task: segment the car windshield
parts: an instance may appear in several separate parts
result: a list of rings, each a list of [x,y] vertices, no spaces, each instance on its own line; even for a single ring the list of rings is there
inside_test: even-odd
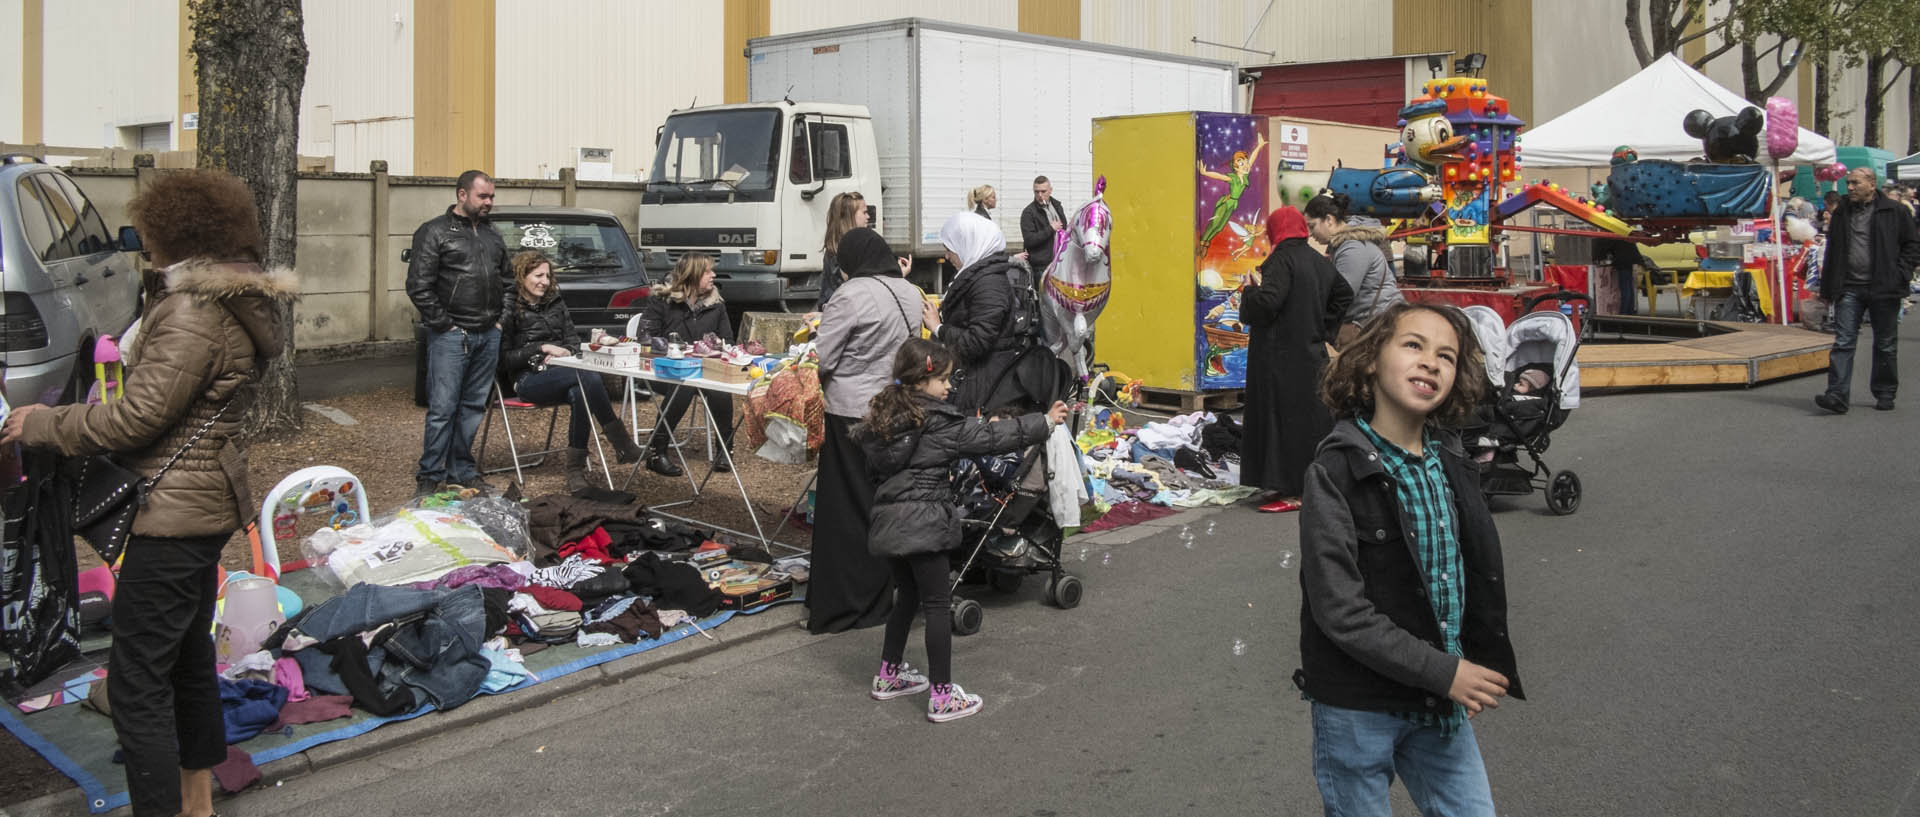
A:
[[[534,216],[519,217],[513,214],[496,214],[490,219],[512,254],[524,250],[537,250],[552,258],[556,273],[585,272],[624,268],[635,264],[630,258],[631,242],[620,227],[606,224],[561,222]]]
[[[712,185],[706,189],[769,190],[775,181],[773,170],[777,165],[779,146],[778,133],[780,122],[778,112],[770,109],[743,109],[673,115],[665,123],[648,182],[649,190],[667,186]]]

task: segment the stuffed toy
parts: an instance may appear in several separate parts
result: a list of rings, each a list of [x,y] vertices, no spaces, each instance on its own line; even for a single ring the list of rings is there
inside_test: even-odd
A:
[[[1696,109],[1688,114],[1683,121],[1684,130],[1688,135],[1701,139],[1706,161],[1724,164],[1753,164],[1759,149],[1758,137],[1765,125],[1764,115],[1758,107],[1746,107],[1734,116],[1717,117],[1709,111]]]

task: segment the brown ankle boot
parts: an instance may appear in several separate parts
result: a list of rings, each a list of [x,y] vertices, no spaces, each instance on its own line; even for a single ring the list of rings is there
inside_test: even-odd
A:
[[[630,464],[638,461],[645,455],[645,451],[635,443],[628,429],[623,425],[616,423],[610,423],[603,426],[604,434],[616,453],[617,462],[624,464]]]
[[[565,489],[568,494],[577,494],[591,486],[586,472],[589,453],[586,448],[568,448],[566,452],[567,458],[565,477]]]

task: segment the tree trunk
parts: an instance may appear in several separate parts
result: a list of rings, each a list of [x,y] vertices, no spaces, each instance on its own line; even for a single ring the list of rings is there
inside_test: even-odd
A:
[[[1862,144],[1869,147],[1881,147],[1884,115],[1883,92],[1883,76],[1890,57],[1886,51],[1868,57],[1866,64],[1866,90]]]
[[[1831,93],[1832,80],[1831,69],[1833,58],[1832,53],[1822,53],[1816,61],[1814,72],[1814,90],[1812,131],[1823,136],[1829,135],[1832,115]]]
[[[298,114],[308,60],[301,0],[190,0],[199,111],[197,166],[224,170],[244,180],[253,191],[266,241],[266,268],[295,266]],[[286,345],[265,369],[256,400],[243,425],[247,434],[300,427],[301,417],[293,361],[293,316],[291,307],[283,307],[279,313]]]

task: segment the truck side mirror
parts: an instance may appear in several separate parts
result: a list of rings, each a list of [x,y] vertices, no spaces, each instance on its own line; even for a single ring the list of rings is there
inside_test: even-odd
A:
[[[118,250],[129,252],[137,252],[142,250],[143,246],[136,229],[132,226],[122,226],[118,232]]]
[[[664,130],[664,124],[663,124],[656,127],[654,143],[657,148],[662,139]]]
[[[403,263],[410,263],[412,252],[411,248],[406,248],[401,251],[400,258]]]

